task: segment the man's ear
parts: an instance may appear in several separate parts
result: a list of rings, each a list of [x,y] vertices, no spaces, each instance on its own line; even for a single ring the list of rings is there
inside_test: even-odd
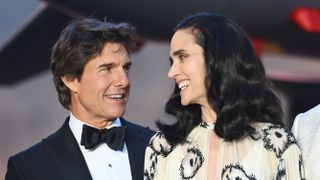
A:
[[[69,88],[71,92],[77,93],[80,85],[78,78],[73,77],[66,75],[64,76],[62,76],[61,79],[65,85]]]

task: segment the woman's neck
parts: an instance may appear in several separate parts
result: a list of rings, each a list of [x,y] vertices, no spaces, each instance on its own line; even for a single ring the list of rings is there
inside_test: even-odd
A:
[[[208,105],[206,106],[201,106],[202,118],[202,120],[208,123],[215,123],[217,118],[217,115],[215,111]]]

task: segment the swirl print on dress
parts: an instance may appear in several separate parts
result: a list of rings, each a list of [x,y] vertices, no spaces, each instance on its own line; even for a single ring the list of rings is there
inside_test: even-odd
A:
[[[275,153],[275,155],[279,160],[278,168],[277,169],[276,180],[282,180],[286,179],[287,172],[285,160],[281,158],[283,154],[291,145],[297,144],[297,142],[294,137],[290,130],[280,127],[282,126],[276,125],[269,125],[269,126],[263,129],[262,130],[262,138],[264,146],[266,150],[271,151]],[[299,171],[301,179],[301,180],[305,180],[302,158],[301,154],[300,153],[299,160]]]
[[[285,129],[280,126],[276,125],[271,125],[264,129],[262,129],[262,138],[264,145],[265,148],[269,151],[273,151],[275,154],[277,158],[281,158],[282,155],[289,146],[293,144],[296,144],[296,141],[293,135],[290,131],[290,130]]]
[[[225,166],[226,167],[222,170],[221,179],[222,180],[257,180],[255,176],[251,174],[252,175],[247,175],[247,174],[241,165],[237,164],[232,164]]]
[[[208,123],[204,121],[202,121],[199,126],[207,129],[212,129],[212,131],[215,127],[215,123]]]
[[[150,169],[145,169],[144,172],[144,179],[147,180],[153,180],[155,176],[157,162],[158,162],[157,154],[155,152],[151,154],[149,158],[150,158],[151,164],[149,168]]]
[[[286,176],[286,168],[285,161],[282,159],[280,159],[277,172],[276,176],[276,180],[285,180]]]
[[[168,143],[165,138],[164,134],[161,132],[157,132],[151,140],[148,146],[149,147],[153,150],[153,153],[150,154],[149,159],[151,163],[149,169],[145,169],[144,172],[144,179],[147,180],[153,180],[155,176],[157,163],[158,163],[158,156],[162,156],[165,157],[171,152],[173,148]]]
[[[199,169],[202,165],[204,161],[204,158],[201,152],[198,148],[194,147],[190,148],[188,148],[187,153],[183,159],[179,168],[180,172],[181,179],[186,180],[188,180],[194,177]]]
[[[164,134],[161,132],[157,132],[157,134],[153,137],[148,146],[158,155],[165,157],[171,152],[173,148],[172,147],[167,141],[165,138]]]
[[[221,180],[257,180],[255,176],[251,174],[252,175],[247,175],[247,174],[244,170],[242,166],[238,164],[231,164],[223,168],[221,175]]]
[[[300,154],[299,157],[299,171],[301,179],[302,180],[306,180],[304,169],[303,165],[303,161],[302,154]]]

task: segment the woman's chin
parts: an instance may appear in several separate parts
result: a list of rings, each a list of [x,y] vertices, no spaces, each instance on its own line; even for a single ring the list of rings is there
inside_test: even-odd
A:
[[[184,106],[186,106],[190,104],[190,102],[186,100],[181,99],[181,104]]]

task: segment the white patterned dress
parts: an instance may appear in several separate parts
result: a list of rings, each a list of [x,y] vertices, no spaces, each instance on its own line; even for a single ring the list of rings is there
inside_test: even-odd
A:
[[[219,147],[217,158],[216,180],[299,180],[304,180],[304,171],[301,152],[291,132],[277,125],[273,125],[269,123],[256,123],[254,126],[258,132],[257,134],[258,140],[254,140],[249,136],[243,139],[237,141],[227,142],[221,140]],[[157,132],[150,141],[146,151],[145,159],[144,180],[208,180],[208,162],[207,158],[209,153],[210,139],[213,132],[214,125],[210,125],[204,122],[202,122],[191,131],[187,138],[189,142],[184,144],[173,147],[169,145],[161,132]]]

